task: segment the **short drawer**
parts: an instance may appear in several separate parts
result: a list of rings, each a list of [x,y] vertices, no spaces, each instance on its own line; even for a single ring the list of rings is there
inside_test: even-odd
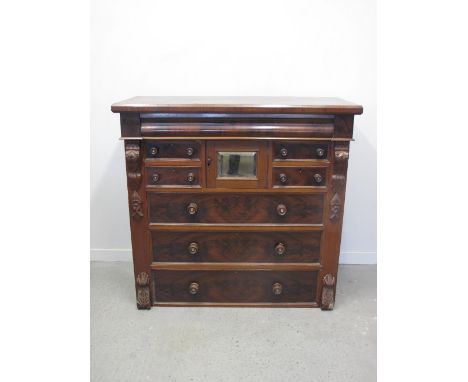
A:
[[[274,187],[321,187],[326,186],[327,180],[327,167],[274,167],[273,170],[273,183]]]
[[[255,303],[304,302],[315,302],[318,271],[205,271],[153,270],[153,276],[154,298],[155,302],[188,302]]]
[[[273,151],[274,160],[324,160],[328,159],[329,146],[327,142],[315,142],[313,143],[309,142],[287,141],[277,141],[279,142],[274,142]]]
[[[301,232],[192,232],[188,231],[182,232],[160,232],[152,231],[152,244],[153,262],[234,262],[277,263],[318,263],[320,258],[321,231]]]
[[[153,192],[148,194],[150,210],[150,223],[211,223],[234,224],[238,223],[253,224],[271,223],[280,224],[318,224],[322,222],[323,208],[323,194],[253,194],[249,193],[241,194],[211,193],[157,193]]]
[[[200,142],[196,141],[147,141],[145,147],[145,154],[146,158],[155,159],[200,159]]]
[[[200,186],[200,169],[197,167],[149,167],[146,169],[147,177],[147,184],[153,186]]]

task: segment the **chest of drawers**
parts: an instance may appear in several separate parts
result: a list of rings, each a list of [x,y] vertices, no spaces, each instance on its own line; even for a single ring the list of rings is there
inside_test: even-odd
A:
[[[363,113],[361,106],[335,98],[231,97],[137,97],[111,105],[112,111],[120,114],[122,140],[124,140],[137,307],[148,310],[151,306],[232,306],[319,307],[327,311],[334,307],[350,141],[352,140],[354,115]]]

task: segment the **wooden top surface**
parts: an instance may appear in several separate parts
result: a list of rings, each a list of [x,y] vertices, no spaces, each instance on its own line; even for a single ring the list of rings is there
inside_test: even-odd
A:
[[[145,113],[149,112],[172,113],[172,112],[181,113],[311,113],[334,114],[362,114],[363,108],[359,105],[338,98],[312,97],[205,97],[176,97],[154,96],[138,96],[120,102],[114,103],[111,107],[112,112],[120,113],[123,112],[132,112]]]

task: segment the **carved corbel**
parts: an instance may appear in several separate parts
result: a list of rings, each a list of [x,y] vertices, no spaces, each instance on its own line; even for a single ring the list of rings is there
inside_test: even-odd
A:
[[[151,309],[150,287],[149,289],[150,282],[148,273],[144,272],[140,272],[136,277],[137,291],[137,305],[138,309]]]
[[[332,310],[334,306],[335,300],[335,278],[334,276],[330,274],[326,274],[323,279],[322,294],[321,309],[324,310]]]
[[[129,187],[133,190],[138,189],[141,183],[140,157],[141,150],[139,142],[127,142],[125,146],[125,152],[127,168],[127,175]]]

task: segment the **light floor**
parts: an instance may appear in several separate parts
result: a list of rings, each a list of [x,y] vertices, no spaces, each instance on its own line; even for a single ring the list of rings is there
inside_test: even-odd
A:
[[[310,381],[364,382],[376,380],[376,266],[362,265],[342,265],[339,271],[336,305],[334,311],[324,312],[318,309],[226,308],[154,308],[148,311],[136,310],[132,264],[124,262],[92,262],[91,267],[91,382],[185,381],[260,382],[291,381],[295,382]]]

